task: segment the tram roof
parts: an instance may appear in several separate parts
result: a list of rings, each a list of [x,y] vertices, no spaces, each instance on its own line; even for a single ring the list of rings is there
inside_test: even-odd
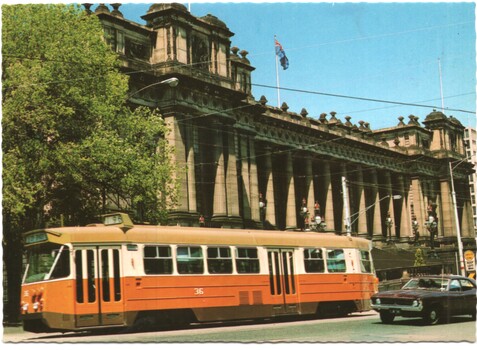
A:
[[[284,231],[273,231],[238,229],[212,228],[201,228],[174,226],[156,226],[136,225],[124,231],[124,227],[116,226],[94,225],[96,226],[48,228],[25,233],[25,237],[33,233],[47,232],[50,242],[62,244],[69,243],[78,244],[113,243],[133,243],[166,244],[227,245],[293,247],[299,246],[320,247],[331,247],[342,248],[357,247],[363,249],[368,249],[370,245],[368,240],[361,238],[346,236],[341,236],[330,233]]]

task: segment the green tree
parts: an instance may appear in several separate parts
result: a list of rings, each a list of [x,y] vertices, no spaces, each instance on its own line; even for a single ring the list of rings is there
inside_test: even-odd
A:
[[[415,257],[414,266],[424,266],[425,264],[424,254],[420,248],[418,248],[417,250],[416,248]]]
[[[89,15],[77,5],[50,4],[2,5],[2,70],[3,202],[3,238],[4,260],[8,278],[9,304],[13,308],[6,313],[16,315],[21,262],[20,233],[31,229],[63,223],[67,225],[84,225],[105,211],[105,201],[114,199],[119,208],[136,208],[142,219],[155,223],[165,219],[168,208],[176,203],[176,183],[172,175],[175,171],[169,157],[170,151],[163,136],[167,131],[163,119],[158,112],[143,108],[132,110],[127,106],[128,77],[120,72],[118,58],[106,43],[100,22],[95,15]]]

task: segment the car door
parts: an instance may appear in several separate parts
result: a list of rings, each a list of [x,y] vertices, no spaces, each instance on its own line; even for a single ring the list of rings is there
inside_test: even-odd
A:
[[[462,314],[472,313],[475,312],[476,306],[476,288],[472,283],[471,281],[464,279],[460,279],[460,282],[462,290],[462,298],[463,296],[462,305],[462,311],[461,309]]]
[[[458,279],[452,279],[449,284],[448,300],[448,304],[447,308],[450,315],[457,315],[462,313],[463,292],[462,291],[461,285]]]

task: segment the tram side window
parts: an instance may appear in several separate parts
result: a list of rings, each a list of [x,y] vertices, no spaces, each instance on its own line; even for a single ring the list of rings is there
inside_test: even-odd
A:
[[[171,249],[169,246],[144,246],[144,268],[146,274],[172,274],[173,268]]]
[[[237,248],[236,263],[237,273],[259,273],[260,269],[258,255],[257,248]]]
[[[332,250],[327,250],[327,264],[328,272],[346,272],[346,268],[344,251],[341,249],[336,249]]]
[[[204,273],[204,264],[202,251],[202,247],[186,246],[178,246],[177,249],[177,267],[179,274],[200,274]]]
[[[360,253],[361,268],[361,272],[366,272],[371,273],[372,271],[372,266],[371,262],[370,255],[369,251],[365,251],[361,250]]]
[[[226,247],[207,247],[207,264],[209,273],[214,274],[228,274],[232,273],[232,261],[231,252],[230,248]]]
[[[324,272],[325,270],[323,253],[321,249],[309,248],[305,249],[304,250],[304,257],[305,271],[308,273],[317,273]]]

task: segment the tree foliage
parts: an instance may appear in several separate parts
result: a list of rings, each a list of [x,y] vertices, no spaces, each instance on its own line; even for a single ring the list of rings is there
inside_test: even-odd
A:
[[[142,220],[157,222],[165,218],[167,208],[175,202],[175,184],[171,174],[174,170],[168,156],[170,151],[163,137],[167,131],[163,120],[158,112],[143,108],[132,110],[126,105],[129,78],[120,72],[118,58],[104,41],[102,27],[97,17],[88,14],[78,6],[58,4],[29,4],[2,6],[3,100],[3,204],[4,218],[8,217],[12,228],[23,230],[59,223],[61,217],[64,224],[74,225],[85,224],[104,211],[106,202],[112,200],[121,207],[138,209]]]
[[[417,250],[416,248],[415,257],[414,266],[423,266],[426,264],[425,261],[423,252],[419,247]]]

